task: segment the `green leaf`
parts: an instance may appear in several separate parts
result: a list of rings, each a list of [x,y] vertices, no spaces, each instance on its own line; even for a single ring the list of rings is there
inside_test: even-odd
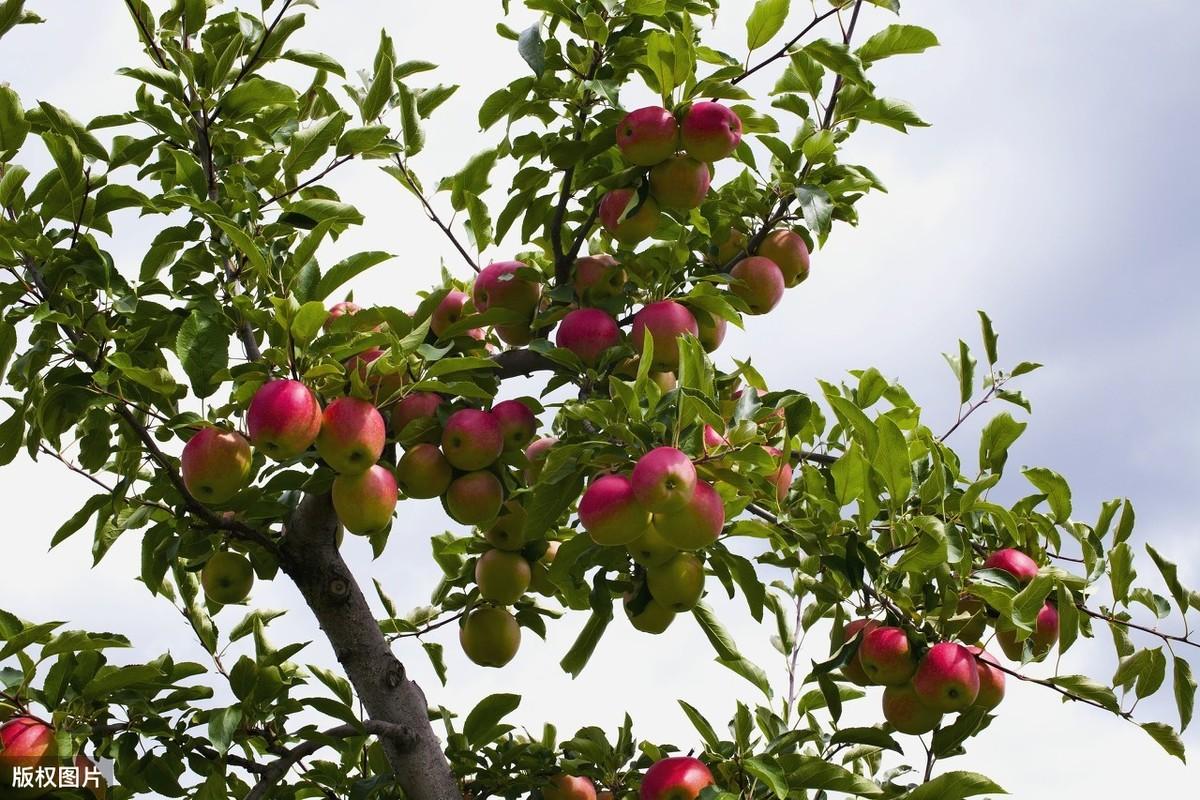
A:
[[[1180,732],[1186,730],[1193,716],[1197,684],[1192,672],[1190,664],[1184,659],[1176,655],[1173,660],[1174,671],[1173,676],[1174,694],[1180,719]]]
[[[393,65],[392,56],[387,52],[383,52],[379,65],[368,90],[360,106],[360,112],[364,122],[371,123],[378,119],[393,94],[394,84]],[[385,46],[381,43],[381,49]]]
[[[869,466],[858,443],[854,442],[830,468],[835,483],[835,497],[839,505],[843,507],[863,496],[868,486],[868,478]]]
[[[154,682],[161,678],[162,672],[160,668],[150,665],[129,665],[118,667],[107,667],[103,670],[84,687],[83,694],[89,698],[104,698],[119,691],[138,684]]]
[[[730,660],[736,660],[741,656],[732,638],[718,620],[712,609],[701,601],[693,608],[692,613],[717,653],[719,659]]]
[[[219,387],[214,378],[228,367],[230,335],[223,324],[224,320],[212,314],[210,309],[192,309],[183,322],[176,336],[175,351],[191,383],[193,391],[198,398],[208,397]]]
[[[1026,468],[1023,473],[1027,478],[1041,493],[1045,494],[1055,520],[1060,524],[1068,521],[1072,510],[1070,487],[1061,475],[1046,468]]]
[[[899,508],[908,499],[912,488],[912,468],[906,440],[896,423],[889,416],[883,415],[877,418],[876,425],[879,434],[878,445],[873,461],[873,465],[883,478],[890,494],[893,508]]]
[[[285,84],[258,77],[252,77],[230,90],[220,101],[219,110],[226,119],[233,120],[245,118],[272,106],[294,106],[296,102],[296,92]]]
[[[572,646],[560,662],[560,667],[574,678],[578,676],[590,658],[612,617],[611,607],[607,614],[593,610],[587,621],[584,625]]]
[[[879,787],[873,782],[838,765],[827,762],[816,756],[798,755],[790,758],[784,762],[788,769],[788,780],[791,787],[801,789],[815,789],[869,797],[881,795]]]
[[[30,125],[26,120],[24,111],[17,93],[7,85],[0,85],[0,155],[9,152],[15,152],[23,143],[30,129]]]
[[[469,745],[477,748],[493,741],[505,732],[496,730],[501,720],[520,705],[521,696],[516,694],[498,693],[490,695],[479,702],[466,717],[462,731]]]
[[[746,23],[747,35],[747,46],[749,51],[754,51],[768,42],[782,29],[790,9],[790,0],[757,0]]]
[[[0,466],[4,466],[12,462],[20,451],[25,436],[25,417],[20,409],[14,409],[13,413],[0,425]]]
[[[714,729],[698,710],[683,700],[676,700],[700,735],[707,748],[712,751],[717,751],[721,742]]]
[[[346,130],[342,135],[338,143],[336,151],[338,156],[355,155],[367,152],[374,149],[382,143],[389,133],[388,127],[384,125],[367,125]]]
[[[840,42],[834,42],[827,39],[819,39],[810,43],[804,48],[804,52],[821,64],[841,76],[850,83],[865,87],[869,86],[862,63],[857,55],[851,53],[846,45]]]
[[[104,494],[97,494],[89,498],[82,507],[60,526],[51,539],[50,548],[54,547],[80,530],[95,513],[106,504],[113,501],[112,495]]]
[[[992,322],[987,314],[981,310],[977,311],[981,321],[982,334],[985,350],[989,365],[995,365],[998,359],[997,350],[997,343],[998,337],[994,330]]]
[[[539,78],[543,75],[545,68],[544,44],[541,35],[540,22],[537,22],[520,32],[518,39],[518,52],[522,58]]]
[[[741,764],[746,771],[759,780],[778,798],[782,800],[788,796],[789,792],[788,782],[781,767],[776,763],[763,757],[749,757],[742,760]]]
[[[237,224],[229,218],[214,215],[211,219],[223,232],[237,250],[244,254],[256,271],[265,278],[269,270],[267,259],[255,244],[252,238]]]
[[[941,520],[931,516],[922,516],[912,520],[919,531],[916,545],[905,551],[896,564],[896,569],[904,572],[926,574],[947,561],[948,555],[948,541],[944,525]]]
[[[918,54],[939,44],[935,35],[927,29],[913,25],[893,24],[870,37],[856,52],[863,63],[868,64],[890,56],[905,54]]]
[[[431,663],[436,675],[443,686],[447,685],[447,669],[445,664],[443,647],[440,643],[423,641],[422,646]]]
[[[409,156],[415,155],[423,149],[424,143],[424,134],[421,127],[414,94],[403,84],[398,85],[397,105],[401,114],[401,122],[405,153]]]
[[[1008,412],[1002,412],[988,422],[982,431],[979,450],[979,469],[990,471],[997,474],[1001,473],[1008,456],[1008,451],[1011,446],[1021,435],[1027,427],[1027,423],[1017,422]]]
[[[282,163],[283,169],[291,175],[296,175],[314,166],[317,162],[341,135],[348,117],[344,112],[339,111],[316,120],[306,127],[298,130],[293,134],[289,150]]]
[[[1186,763],[1186,752],[1183,744],[1177,732],[1168,725],[1157,722],[1143,723],[1141,727],[1169,754],[1176,757],[1181,761]]]
[[[1050,682],[1074,694],[1097,703],[1107,710],[1118,713],[1120,709],[1116,696],[1108,686],[1101,685],[1089,677],[1081,675],[1068,675],[1049,678]]]
[[[627,14],[649,17],[660,17],[666,12],[666,0],[627,0],[624,4],[624,8]]]
[[[830,745],[847,744],[860,744],[902,753],[902,749],[895,739],[880,728],[872,727],[857,727],[853,728],[843,728],[834,733],[829,742]]]
[[[281,58],[334,74],[342,78],[346,77],[344,68],[332,57],[321,52],[293,49],[282,54]]]
[[[1133,566],[1133,549],[1126,541],[1108,551],[1108,557],[1110,578],[1114,599],[1121,604],[1127,604],[1129,600],[1129,589],[1137,574]]]
[[[1002,788],[983,775],[962,771],[956,771],[943,774],[919,786],[911,792],[904,796],[904,800],[956,800],[986,794],[1008,794]]]
[[[1189,605],[1189,595],[1178,579],[1178,569],[1175,564],[1163,558],[1149,543],[1145,547],[1159,571],[1172,596],[1178,605],[1182,613],[1186,613]]]

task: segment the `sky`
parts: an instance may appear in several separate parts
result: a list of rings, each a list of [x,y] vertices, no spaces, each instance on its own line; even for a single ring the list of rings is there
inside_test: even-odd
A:
[[[1076,518],[1092,521],[1102,499],[1128,495],[1138,507],[1137,544],[1149,541],[1179,564],[1184,584],[1200,585],[1200,544],[1189,503],[1200,472],[1200,433],[1192,411],[1200,385],[1200,281],[1195,274],[1199,164],[1193,136],[1200,119],[1200,88],[1189,76],[1200,57],[1200,6],[1185,0],[1130,3],[1108,0],[905,2],[903,21],[930,27],[943,44],[923,56],[893,59],[872,69],[881,93],[909,101],[932,126],[905,136],[883,128],[857,133],[846,156],[871,166],[891,190],[862,201],[860,228],[840,227],[813,259],[812,277],[773,313],[731,333],[717,360],[750,357],[772,386],[817,392],[817,379],[841,380],[849,369],[873,366],[908,386],[935,430],[954,422],[957,387],[941,356],[962,338],[979,350],[977,308],[989,312],[999,332],[1001,362],[1038,361],[1047,366],[1019,381],[1035,412],[1009,463],[1051,467],[1072,481]],[[584,619],[572,614],[552,625],[548,643],[528,634],[515,661],[501,672],[474,667],[458,654],[451,628],[443,629],[452,685],[440,687],[417,647],[403,644],[396,651],[434,702],[465,712],[490,692],[513,691],[525,697],[513,719],[535,731],[547,720],[566,733],[586,723],[614,729],[628,709],[638,735],[657,741],[697,741],[675,700],[685,698],[719,723],[732,714],[736,697],[753,702],[755,689],[718,665],[697,626],[682,618],[662,637],[647,640],[617,618],[584,673],[574,681],[555,666]],[[125,632],[137,643],[128,659],[149,659],[169,648],[178,658],[204,658],[178,614],[131,579],[138,571],[138,538],[128,533],[94,571],[85,533],[47,553],[48,541],[59,524],[90,494],[88,484],[55,464],[22,460],[3,471],[7,561],[0,606],[29,619],[66,619],[71,627]],[[428,186],[495,140],[477,129],[475,110],[486,95],[526,69],[513,44],[494,35],[501,4],[472,0],[431,3],[328,0],[295,37],[294,46],[327,51],[351,68],[369,65],[380,26],[392,33],[401,57],[439,62],[434,80],[463,86],[436,115],[415,166]],[[1064,705],[1040,686],[1010,684],[1009,697],[970,754],[939,767],[984,771],[1020,800],[1057,797],[1123,800],[1134,790],[1175,792],[1198,784],[1200,769],[1168,758],[1144,732],[1094,709]],[[134,84],[114,72],[142,61],[130,21],[118,3],[32,2],[48,23],[16,30],[0,42],[0,74],[25,100],[46,99],[85,119],[131,102]],[[380,249],[399,255],[353,284],[357,300],[409,306],[413,292],[436,283],[442,264],[466,276],[451,247],[396,182],[370,166],[353,165],[336,172],[332,184],[367,214],[367,223],[322,257],[326,265],[353,250]],[[366,543],[349,536],[346,551],[363,585],[377,577],[402,608],[424,605],[436,580],[427,538],[449,526],[435,500],[403,503],[387,554],[372,563]],[[333,663],[305,606],[287,581],[255,586],[254,605],[289,610],[269,628],[274,641],[312,640],[299,662]],[[780,685],[783,663],[741,602],[715,602],[744,653],[762,664]],[[1064,658],[1060,670],[1107,676],[1115,666],[1109,643],[1079,645]],[[711,41],[741,54],[749,0],[724,3]],[[109,245],[118,258],[135,263],[154,230],[134,225]],[[990,408],[954,433],[953,443],[970,455]],[[852,705],[851,720],[867,724],[878,720],[874,699]],[[892,21],[889,13],[869,7],[861,23],[868,33]],[[796,2],[784,35],[808,20],[807,3]],[[533,19],[516,1],[507,25],[520,29]],[[827,642],[816,633],[804,658],[821,659]],[[1173,704],[1168,700],[1144,710],[1173,722]],[[231,608],[216,618],[226,630],[242,617]],[[748,86],[764,95],[775,75]],[[507,258],[513,242],[484,256]],[[1185,738],[1194,753],[1200,737],[1193,729]],[[48,50],[68,55],[45,67]],[[1149,560],[1141,571],[1154,584]]]

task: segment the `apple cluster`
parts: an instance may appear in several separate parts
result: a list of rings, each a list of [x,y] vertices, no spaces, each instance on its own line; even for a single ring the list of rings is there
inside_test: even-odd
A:
[[[670,756],[659,760],[650,766],[642,777],[639,793],[640,800],[697,800],[704,789],[715,785],[714,777],[706,765],[698,759],[690,756]],[[598,793],[592,780],[586,777],[560,774],[550,778],[541,789],[543,800],[611,800],[612,796],[607,790]]]

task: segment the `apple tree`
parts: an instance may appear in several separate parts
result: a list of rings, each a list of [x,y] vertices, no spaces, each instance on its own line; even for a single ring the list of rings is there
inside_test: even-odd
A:
[[[77,548],[88,529],[98,564],[118,537],[139,537],[143,588],[184,615],[209,660],[130,662],[121,633],[78,631],[0,611],[2,781],[14,792],[18,766],[65,758],[112,765],[111,797],[584,798],[961,798],[1001,792],[995,778],[953,769],[953,759],[986,733],[1013,681],[1130,721],[1180,759],[1195,694],[1188,623],[1200,600],[1152,544],[1135,553],[1133,505],[1118,498],[1082,522],[1065,478],[1046,466],[1015,470],[1006,457],[1031,407],[1016,385],[1039,364],[1003,360],[987,315],[975,353],[963,342],[948,359],[958,380],[959,422],[936,430],[906,389],[869,367],[820,385],[819,397],[768,385],[752,365],[721,357],[726,326],[753,327],[788,292],[804,292],[812,254],[843,224],[858,224],[857,200],[884,187],[872,169],[845,156],[844,143],[866,124],[906,131],[926,125],[913,108],[878,91],[871,67],[936,46],[933,32],[895,20],[897,0],[757,1],[744,22],[746,49],[731,54],[704,43],[718,17],[717,0],[524,0],[539,21],[521,31],[496,25],[526,64],[507,84],[498,79],[477,114],[486,147],[440,181],[421,174],[420,155],[440,105],[458,88],[437,83],[434,64],[406,59],[386,33],[354,69],[291,41],[321,17],[313,1],[128,0],[130,101],[90,121],[0,85],[0,375],[5,382],[0,464],[19,455],[57,462],[96,488],[49,544]],[[527,635],[542,635],[565,614],[587,617],[560,668],[577,675],[617,623],[654,635],[673,625],[700,625],[732,679],[748,680],[759,702],[739,703],[727,729],[680,701],[697,738],[671,744],[635,740],[632,719],[619,730],[528,736],[503,723],[520,698],[499,692],[472,709],[448,709],[443,686],[416,686],[402,659],[431,657],[445,685],[444,647],[460,647],[480,669],[504,667]],[[330,173],[378,169],[395,179],[396,202],[444,233],[447,260],[440,286],[368,308],[348,298],[348,283],[390,257],[372,250],[328,264],[328,245],[365,218],[326,182]],[[375,553],[413,545],[388,536],[415,498],[440,498],[453,529],[432,538],[431,605],[405,614],[379,587],[372,601],[338,551],[344,535],[367,536]],[[250,604],[254,582],[293,581],[338,663],[301,664],[302,643],[271,644],[271,614]],[[742,655],[704,595],[742,597],[755,620],[774,620],[778,665],[755,664]],[[1111,677],[1028,671],[1097,635],[1113,642]],[[0,1],[0,36],[36,36],[37,15],[63,9]],[[134,226],[155,232],[139,263],[117,261],[106,248]],[[1142,699],[1173,692],[1178,718],[1146,719]],[[955,441],[961,421],[997,408],[977,442]],[[874,726],[842,724],[849,702],[871,707]],[[250,636],[254,651],[227,664],[225,646]],[[513,394],[521,376],[535,379],[537,397]]]

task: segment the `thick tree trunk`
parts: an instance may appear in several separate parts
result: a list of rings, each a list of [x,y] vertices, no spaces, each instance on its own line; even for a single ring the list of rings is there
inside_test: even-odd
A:
[[[442,746],[429,721],[427,701],[421,689],[409,678],[381,632],[359,586],[335,545],[337,522],[329,495],[307,495],[293,514],[282,543],[281,569],[294,581],[313,612],[371,719],[402,726],[413,734],[402,740],[383,738],[383,746],[400,786],[410,800],[461,800],[462,796],[442,751]]]

